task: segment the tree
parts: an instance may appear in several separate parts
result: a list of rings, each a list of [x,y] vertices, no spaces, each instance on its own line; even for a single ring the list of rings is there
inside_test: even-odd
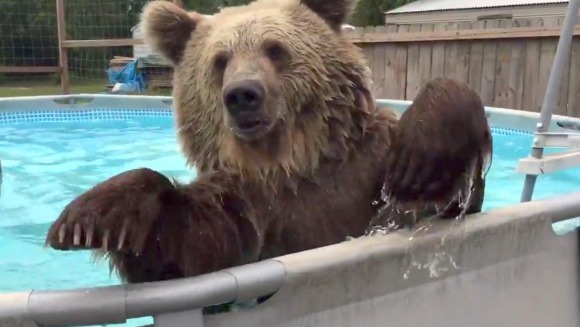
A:
[[[360,0],[357,11],[351,20],[351,24],[357,26],[377,26],[384,25],[384,13],[388,11],[412,2],[416,0]]]

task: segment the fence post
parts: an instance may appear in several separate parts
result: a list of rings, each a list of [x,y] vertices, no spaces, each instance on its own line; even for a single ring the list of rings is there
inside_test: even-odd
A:
[[[569,55],[573,34],[577,19],[580,0],[570,0],[568,4],[567,11],[563,22],[554,60],[552,66],[549,77],[545,95],[543,101],[540,120],[537,126],[537,132],[541,133],[547,131],[551,122],[552,114],[558,97],[561,84],[561,76],[564,68],[566,57]],[[537,178],[537,175],[527,174],[525,178],[524,186],[522,191],[521,202],[526,202],[531,201]],[[533,147],[531,154],[532,158],[540,159],[543,154],[543,147]]]
[[[60,68],[60,76],[62,92],[64,94],[69,94],[70,90],[69,72],[68,61],[68,55],[67,48],[63,47],[63,42],[67,39],[66,35],[65,14],[65,0],[56,0],[57,29],[58,33],[59,64]]]

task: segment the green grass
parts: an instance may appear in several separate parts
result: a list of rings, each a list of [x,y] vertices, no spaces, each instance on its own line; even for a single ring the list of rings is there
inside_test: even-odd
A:
[[[0,97],[36,96],[41,95],[58,95],[62,94],[60,84],[58,84],[53,80],[43,80],[39,81],[19,81],[5,82],[0,85]],[[71,81],[70,93],[98,93],[104,91],[106,88],[105,82],[91,81]]]
[[[61,86],[53,80],[41,80],[39,81],[16,81],[0,83],[0,97],[14,97],[27,96],[50,95],[61,95],[62,93]],[[75,81],[71,80],[70,85],[70,94],[87,93],[100,93],[106,91],[106,81]],[[170,90],[149,91],[145,95],[170,95],[171,91]]]

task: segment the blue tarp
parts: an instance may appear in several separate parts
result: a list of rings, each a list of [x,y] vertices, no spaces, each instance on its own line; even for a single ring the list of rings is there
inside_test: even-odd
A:
[[[146,77],[144,73],[137,68],[137,60],[130,62],[124,66],[121,70],[114,70],[110,67],[107,71],[109,84],[116,85],[114,84],[119,84],[120,88],[117,92],[122,93],[138,93],[142,92],[146,89],[147,85]]]

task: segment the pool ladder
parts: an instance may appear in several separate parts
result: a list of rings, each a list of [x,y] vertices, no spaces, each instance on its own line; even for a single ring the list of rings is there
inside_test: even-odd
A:
[[[526,173],[524,184],[521,197],[521,202],[531,201],[536,181],[538,175],[573,167],[580,166],[580,155],[578,139],[578,135],[574,133],[552,133],[548,132],[551,122],[553,112],[558,100],[564,66],[570,54],[572,39],[577,20],[580,7],[580,0],[569,0],[566,12],[562,26],[554,60],[552,64],[540,114],[540,120],[537,125],[537,129],[530,157],[521,159],[515,171]],[[543,156],[543,149],[548,147],[561,147],[568,148],[566,152]]]
[[[532,147],[534,149],[557,148],[565,148],[565,151],[553,154],[545,154],[538,158],[531,156],[519,160],[516,168],[516,172],[531,175],[540,175],[580,166],[580,133],[550,132],[536,132]]]

